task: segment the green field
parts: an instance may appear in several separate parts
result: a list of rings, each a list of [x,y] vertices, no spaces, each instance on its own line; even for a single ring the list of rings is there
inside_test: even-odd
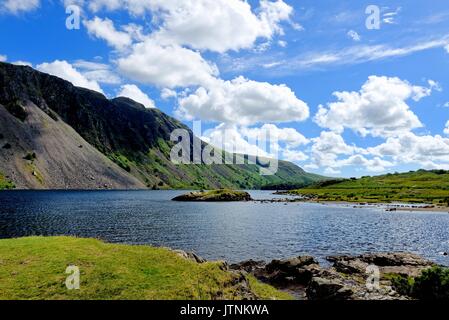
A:
[[[82,239],[67,237],[32,237],[18,239],[0,240],[0,300],[70,300],[107,300],[111,299],[138,300],[186,299],[191,300],[228,299],[241,299],[235,283],[237,275],[223,270],[221,262],[211,262],[200,264],[183,258],[169,249],[144,246],[134,246],[109,244],[93,239]],[[261,299],[292,299],[288,294],[280,292],[269,286],[258,282],[253,278],[249,278],[250,290]],[[68,290],[65,283],[67,277],[66,268],[72,265],[80,268],[80,290]]]
[[[374,177],[365,177],[358,179],[353,179],[329,182],[325,182],[315,186],[293,191],[292,194],[299,194],[308,196],[321,201],[340,201],[357,202],[380,203],[400,202],[411,203],[426,203],[438,205],[449,205],[449,171],[439,170],[425,171],[424,169],[414,172],[391,174]]]

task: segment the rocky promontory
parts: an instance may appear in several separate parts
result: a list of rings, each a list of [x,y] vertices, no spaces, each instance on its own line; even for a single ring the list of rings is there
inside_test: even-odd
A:
[[[355,257],[349,256],[334,256],[326,258],[332,265],[328,267],[322,267],[316,259],[308,256],[304,256],[283,260],[274,260],[270,263],[250,260],[231,265],[229,269],[242,271],[251,274],[259,280],[281,290],[288,292],[300,300],[408,300],[413,298],[396,288],[397,283],[393,279],[413,279],[420,276],[423,271],[437,266],[432,262],[410,253],[381,253],[379,254],[367,254]]]
[[[198,202],[231,202],[248,201],[252,201],[250,194],[244,191],[237,191],[231,190],[224,189],[220,190],[206,191],[195,192],[191,192],[174,198],[173,201]]]

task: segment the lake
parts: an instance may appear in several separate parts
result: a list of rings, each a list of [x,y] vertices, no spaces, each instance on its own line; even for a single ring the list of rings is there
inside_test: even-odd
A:
[[[0,191],[0,238],[8,238],[39,235],[68,235],[99,238],[112,243],[142,244],[175,248],[195,252],[207,259],[214,260],[223,259],[233,263],[247,259],[268,260],[307,254],[312,255],[323,261],[326,256],[340,254],[359,254],[369,252],[404,251],[416,253],[445,265],[449,265],[449,258],[441,254],[449,251],[449,214],[424,212],[390,212],[377,208],[357,209],[350,207],[302,203],[190,203],[171,202],[172,198],[185,192],[179,191]],[[253,198],[267,199],[275,197],[269,191],[251,191]]]

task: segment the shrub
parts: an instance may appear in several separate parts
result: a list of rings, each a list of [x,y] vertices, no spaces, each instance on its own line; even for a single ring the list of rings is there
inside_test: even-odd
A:
[[[32,152],[34,153],[28,153],[23,159],[30,161],[32,161],[36,159],[37,158],[36,153]]]
[[[423,271],[422,275],[414,279],[410,277],[396,275],[391,278],[392,285],[395,290],[400,293],[421,300],[449,300],[449,268],[438,267],[434,267]]]
[[[413,287],[413,296],[419,299],[426,300],[436,300],[449,299],[449,268],[436,267],[424,271],[421,276],[415,279],[415,283]]]

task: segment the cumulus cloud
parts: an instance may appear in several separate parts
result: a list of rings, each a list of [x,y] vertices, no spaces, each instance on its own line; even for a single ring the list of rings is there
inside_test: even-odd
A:
[[[272,124],[266,124],[260,127],[248,127],[222,123],[216,127],[205,132],[202,138],[206,141],[215,146],[232,153],[246,154],[277,158],[282,155],[284,159],[288,157],[292,161],[302,161],[308,158],[306,155],[300,151],[293,148],[308,144],[310,141],[295,129],[291,128],[280,128]]]
[[[386,137],[409,131],[416,128],[422,127],[422,124],[416,115],[411,111],[409,105],[405,102],[410,99],[417,101],[431,94],[432,90],[432,86],[428,88],[413,85],[398,78],[394,78],[371,76],[363,86],[359,92],[335,92],[334,94],[339,101],[337,102],[328,103],[327,107],[320,106],[314,120],[321,127],[330,129],[337,132],[343,132],[346,127],[364,136],[368,135]]]
[[[324,131],[319,135],[321,136],[311,139],[313,143],[311,149],[311,159],[313,167],[320,168],[318,167],[331,168],[338,168],[337,159],[338,161],[339,156],[343,155],[347,156],[356,154],[357,153],[363,153],[364,150],[355,146],[349,145],[345,142],[342,136],[334,132],[328,131]]]
[[[103,19],[96,17],[91,20],[85,20],[84,23],[87,29],[89,34],[93,36],[104,40],[111,46],[119,50],[122,50],[132,44],[132,39],[129,33],[116,30],[113,22],[109,19]]]
[[[217,80],[209,84],[207,88],[201,87],[191,94],[179,100],[179,107],[176,111],[178,115],[187,120],[198,119],[244,125],[250,125],[262,122],[283,122],[302,121],[308,118],[309,114],[309,109],[306,103],[297,98],[295,94],[291,89],[284,85],[273,85],[268,83],[252,81],[242,77],[239,77],[231,81]]]
[[[320,168],[324,168],[324,174],[336,175],[341,173],[341,169],[345,167],[354,167],[358,170],[363,169],[372,172],[383,172],[388,168],[394,166],[393,162],[386,160],[379,156],[374,156],[364,149],[353,145],[348,145],[344,140],[342,136],[334,132],[323,131],[319,137],[312,139],[313,144],[311,150],[311,163],[306,166],[306,168],[313,170]]]
[[[131,99],[143,105],[147,108],[155,108],[155,105],[153,100],[148,97],[148,95],[141,91],[136,85],[126,84],[122,86],[121,85],[120,91],[117,96],[122,97],[126,97]]]
[[[26,12],[34,10],[38,8],[40,4],[40,0],[4,0],[0,5],[0,12],[2,11],[14,14],[18,14],[22,12]]]
[[[186,45],[192,48],[203,50],[209,50],[223,53],[229,50],[250,49],[259,38],[271,39],[274,35],[283,33],[281,22],[289,20],[294,9],[282,0],[271,1],[261,0],[259,8],[254,12],[248,2],[239,0],[153,0],[149,1],[129,0],[91,0],[88,5],[91,11],[127,9],[132,15],[142,15],[149,12],[160,21],[159,29],[153,36],[165,44],[171,44]]]
[[[0,55],[0,62],[6,62],[7,60],[7,56],[5,55]]]
[[[224,150],[230,153],[242,154],[246,154],[254,156],[271,157],[277,156],[268,152],[269,147],[266,145],[257,145],[257,143],[254,139],[244,135],[238,126],[232,125],[228,125],[223,123],[203,133],[202,140],[203,140],[217,148]]]
[[[388,138],[384,144],[368,149],[368,152],[376,156],[383,157],[391,157],[395,162],[408,164],[413,163],[422,165],[431,162],[435,164],[449,164],[449,139],[438,135],[434,136],[428,135],[419,136],[411,132],[410,132],[399,135],[401,136]]]
[[[71,64],[66,61],[55,60],[54,62],[48,63],[44,63],[37,65],[37,69],[40,71],[59,77],[72,83],[73,85],[93,90],[99,92],[104,93],[96,81],[89,80],[75,68]]]
[[[444,131],[445,134],[448,135],[449,135],[449,120],[446,124]]]
[[[199,85],[208,85],[218,74],[218,70],[215,65],[207,61],[197,52],[175,45],[162,45],[153,39],[149,39],[144,42],[138,43],[133,46],[132,53],[119,59],[117,63],[120,70],[123,74],[136,81],[148,84],[153,84],[158,86],[167,88],[184,87]]]

